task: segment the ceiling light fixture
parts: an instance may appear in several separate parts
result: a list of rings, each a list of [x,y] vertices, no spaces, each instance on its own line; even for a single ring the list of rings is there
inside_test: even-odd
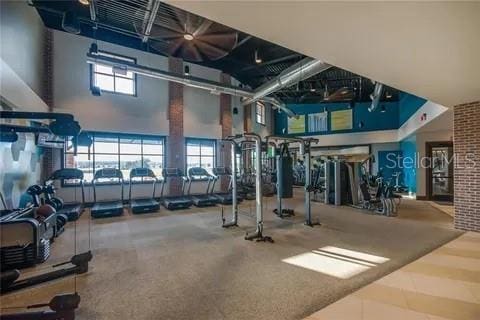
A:
[[[388,91],[386,93],[386,98],[388,99],[392,98],[392,94]]]
[[[184,69],[184,73],[186,76],[190,75],[190,69],[188,65],[185,65]]]
[[[194,36],[193,35],[189,33],[185,33],[183,36],[185,40],[190,41],[194,40]]]
[[[383,104],[381,107],[381,111],[380,109],[381,113],[385,113],[386,112],[386,108]]]
[[[77,0],[83,5],[88,6],[90,4],[90,0]]]
[[[258,64],[262,63],[262,59],[260,58],[258,54],[258,50],[255,50],[255,62]]]

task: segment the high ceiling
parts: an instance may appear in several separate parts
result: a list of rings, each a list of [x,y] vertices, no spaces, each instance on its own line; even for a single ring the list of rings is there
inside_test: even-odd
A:
[[[243,83],[255,88],[271,79],[306,56],[283,47],[169,5],[155,0],[93,0],[93,6],[81,4],[78,0],[66,1],[32,0],[46,26],[53,29],[64,31],[62,20],[65,12],[74,13],[76,21],[80,21],[80,35],[165,56],[176,56],[195,63],[221,70],[233,76]],[[289,88],[285,88],[275,94],[280,99],[287,103],[316,103],[324,101],[326,96],[328,101],[368,101],[374,86],[371,80],[339,68],[334,67],[326,71]],[[397,101],[399,91],[388,86],[384,91],[383,99],[389,101]],[[185,35],[191,35],[193,39],[187,40]]]
[[[480,100],[480,60],[477,55],[480,50],[480,1],[304,1],[300,4],[296,1],[176,1],[167,0],[173,4],[181,8],[270,41],[342,68],[449,107],[456,105]]]

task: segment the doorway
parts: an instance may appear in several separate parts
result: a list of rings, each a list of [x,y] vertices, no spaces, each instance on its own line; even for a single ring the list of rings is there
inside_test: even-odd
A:
[[[454,170],[453,143],[449,141],[447,142],[427,142],[426,145],[427,156],[430,160],[427,170],[427,196],[429,200],[438,201],[453,202],[454,194]]]

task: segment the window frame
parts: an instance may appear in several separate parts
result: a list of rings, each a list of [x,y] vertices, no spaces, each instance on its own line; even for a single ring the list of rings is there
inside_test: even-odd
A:
[[[116,155],[117,161],[116,167],[120,170],[121,160],[121,155],[140,155],[142,168],[144,166],[145,156],[150,156],[161,157],[162,161],[162,168],[165,168],[167,156],[166,140],[166,136],[156,135],[135,134],[121,133],[116,133],[92,131],[88,131],[87,134],[91,135],[93,142],[90,148],[90,155],[92,163],[93,175],[95,172],[95,155]],[[109,137],[116,140],[117,148],[116,153],[100,152],[95,152],[95,137],[100,137],[105,138]],[[140,139],[140,153],[122,153],[120,148],[122,139]],[[160,142],[159,145],[162,145],[162,153],[155,154],[151,153],[144,153],[144,149],[145,141],[155,141]],[[66,165],[66,159],[67,155],[73,155],[73,150],[67,152],[66,146],[62,149],[61,160],[61,168],[64,169]],[[68,183],[62,180],[61,185],[64,187],[76,187],[80,186],[80,183]],[[101,185],[119,185],[121,182],[105,182]],[[130,184],[129,176],[124,177],[124,184]],[[92,181],[86,181],[83,185],[88,186],[92,185]],[[141,183],[151,184],[151,181],[136,182],[134,184]],[[87,152],[77,152],[77,154],[82,154],[87,155]]]
[[[260,101],[257,101],[255,105],[255,117],[256,123],[260,124],[261,125],[266,126],[266,107],[264,103]],[[260,122],[259,119],[259,115],[260,117]],[[260,113],[259,111],[260,108]]]
[[[133,76],[131,79],[122,75],[118,75],[112,70],[113,75],[95,71],[95,64],[102,65],[100,61],[99,63],[90,64],[90,91],[95,87],[95,75],[98,74],[106,76],[109,76],[113,78],[113,82],[114,90],[106,90],[100,88],[102,93],[108,93],[122,95],[132,97],[137,97],[137,74],[133,72]],[[134,92],[135,93],[131,94],[115,91],[115,78],[119,78],[131,80],[133,81],[133,88]],[[136,64],[137,62],[136,58],[118,54],[114,53],[108,51],[98,50],[98,54],[101,56],[123,60],[126,62]]]
[[[188,168],[188,156],[198,156],[200,159],[200,166],[202,162],[202,155],[201,153],[202,147],[202,142],[212,143],[213,145],[213,156],[209,155],[204,155],[203,157],[213,157],[213,168],[217,167],[217,140],[215,139],[203,138],[191,138],[187,137],[189,138],[185,138],[184,155],[185,153],[185,162],[184,166],[185,174],[187,174]],[[196,142],[200,145],[200,150],[198,155],[191,155],[187,154],[187,146],[189,142]],[[203,179],[206,180],[208,179]]]

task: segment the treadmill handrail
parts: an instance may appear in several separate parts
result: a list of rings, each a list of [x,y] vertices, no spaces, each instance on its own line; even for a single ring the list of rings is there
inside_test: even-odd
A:
[[[96,171],[92,180],[93,189],[94,193],[94,202],[97,203],[96,191],[97,181],[101,179],[106,179],[113,178],[118,179],[121,186],[121,200],[123,204],[124,198],[124,183],[123,174],[119,169],[113,168],[103,168],[101,169]]]
[[[52,183],[54,182],[52,181],[58,180],[62,181],[68,179],[76,179],[80,180],[81,189],[82,193],[82,205],[86,204],[85,203],[84,177],[84,173],[80,170],[75,168],[62,168],[64,169],[59,169],[53,172],[50,176],[45,182],[45,185]]]
[[[152,181],[153,188],[152,195],[152,199],[156,198],[155,197],[156,185],[159,180],[151,169],[147,168],[134,168],[130,171],[129,192],[129,201],[131,205],[132,197],[132,186],[134,183],[134,179],[137,178],[141,178],[143,183],[143,178],[151,178],[153,182]]]
[[[205,168],[199,167],[192,167],[188,169],[188,180],[189,182],[187,191],[187,195],[191,195],[190,190],[191,192],[191,186],[193,181],[204,181],[206,178],[208,182],[206,191],[204,195],[209,195],[210,186],[213,179],[213,177]]]

